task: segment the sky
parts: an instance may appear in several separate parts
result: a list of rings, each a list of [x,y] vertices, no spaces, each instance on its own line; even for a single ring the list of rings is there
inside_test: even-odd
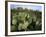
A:
[[[28,5],[29,4],[25,5],[20,3],[20,4],[15,3],[17,4],[12,4],[10,5],[11,9],[19,7],[25,8],[29,9],[36,10],[42,11],[42,6],[38,5],[30,5],[32,4]]]

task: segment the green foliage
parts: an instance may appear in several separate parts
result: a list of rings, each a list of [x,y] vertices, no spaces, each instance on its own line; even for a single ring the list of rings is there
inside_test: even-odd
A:
[[[31,10],[30,8],[30,10],[26,8],[24,9],[20,7],[19,7],[15,9],[11,9],[12,17],[12,21],[11,30],[12,32],[17,31],[32,31],[37,30],[41,30],[41,25],[43,25],[39,23],[37,24],[36,25],[36,21],[41,22],[41,17],[42,13],[41,12],[36,10],[35,12],[35,10]]]

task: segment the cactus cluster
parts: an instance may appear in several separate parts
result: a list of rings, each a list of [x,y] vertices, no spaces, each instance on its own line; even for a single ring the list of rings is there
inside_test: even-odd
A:
[[[41,11],[33,10],[30,9],[30,10],[26,8],[24,9],[20,7],[19,9],[19,7],[16,9],[11,9],[11,14],[12,12],[11,16],[12,15],[11,28],[12,33],[13,32],[20,31],[32,31],[37,30],[41,30],[42,26],[42,21],[41,23],[42,16],[42,12]]]

